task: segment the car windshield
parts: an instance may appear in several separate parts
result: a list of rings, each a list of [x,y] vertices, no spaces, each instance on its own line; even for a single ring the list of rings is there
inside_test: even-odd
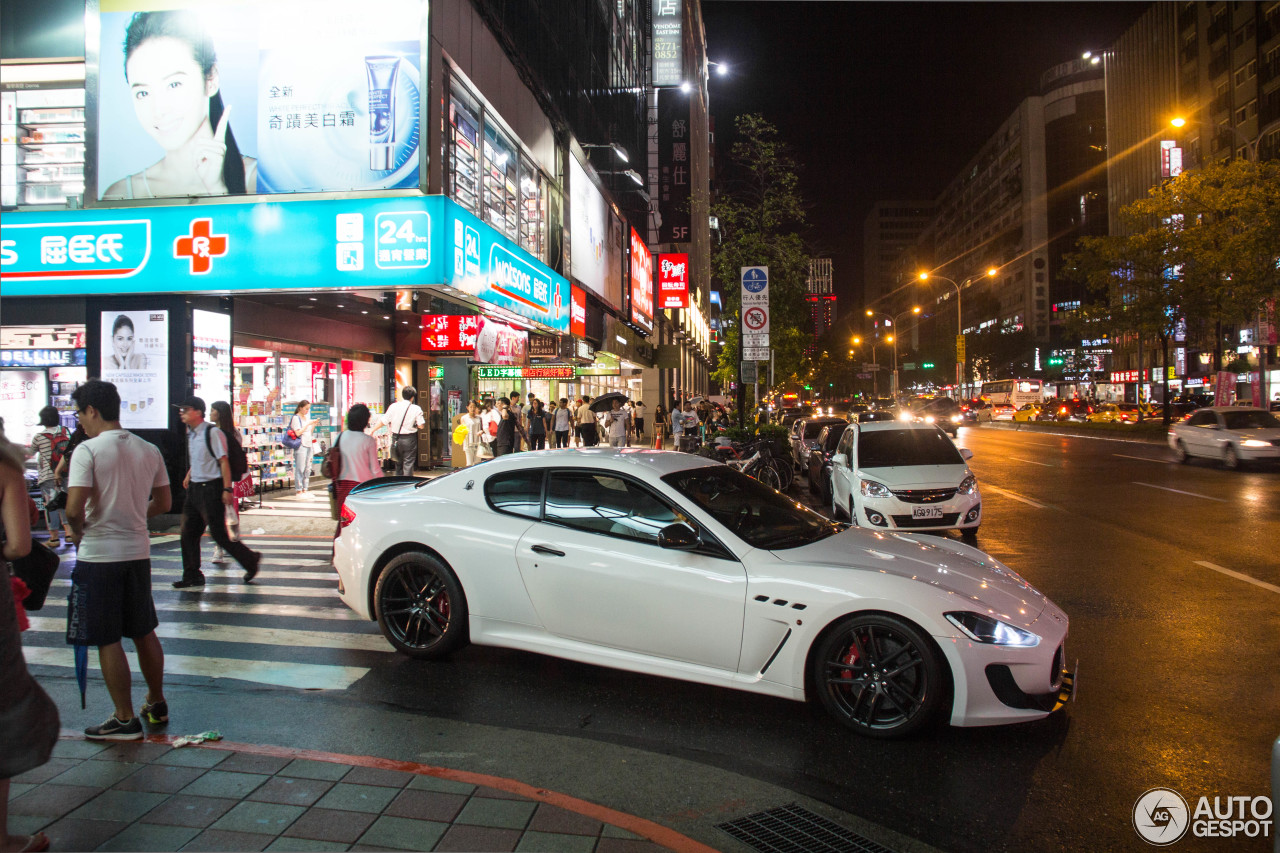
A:
[[[712,516],[739,538],[753,547],[770,550],[778,550],[803,546],[835,534],[841,530],[840,526],[738,471],[721,466],[699,468],[667,475],[663,480]]]
[[[1259,410],[1255,411],[1237,411],[1225,412],[1223,416],[1226,429],[1233,430],[1268,428],[1280,428],[1280,420],[1268,412]]]
[[[830,420],[822,420],[820,421],[812,421],[806,422],[804,432],[803,438],[807,440],[816,439],[824,428],[833,422]]]
[[[965,464],[954,444],[938,429],[917,430],[899,429],[866,431],[859,436],[857,444],[858,467],[865,468]]]

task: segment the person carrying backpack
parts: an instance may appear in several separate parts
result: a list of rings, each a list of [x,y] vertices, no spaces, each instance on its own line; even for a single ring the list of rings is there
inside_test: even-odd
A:
[[[215,401],[211,406],[211,423],[223,431],[227,444],[227,455],[233,486],[248,476],[248,460],[242,445],[242,436],[239,430],[235,428],[230,406],[226,401]],[[226,508],[225,518],[228,535],[233,540],[238,540],[240,527],[239,510],[239,500]],[[212,559],[214,563],[226,563],[226,554],[220,545],[215,543]],[[206,431],[206,444],[212,455],[212,435]]]
[[[65,511],[65,494],[64,482],[55,473],[66,452],[70,434],[60,423],[58,410],[52,406],[46,406],[39,411],[39,419],[42,429],[34,437],[30,448],[38,457],[38,485],[44,497],[47,529],[49,533],[49,547],[59,549],[64,545],[63,534],[65,532],[65,544],[71,545],[72,533]]]

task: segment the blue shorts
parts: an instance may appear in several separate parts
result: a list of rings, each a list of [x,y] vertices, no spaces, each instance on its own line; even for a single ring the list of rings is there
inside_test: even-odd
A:
[[[151,633],[159,625],[151,592],[151,563],[149,559],[118,562],[98,562],[78,561],[72,573],[72,587],[68,602],[66,640],[68,645],[105,646],[118,642],[124,637],[135,639]]]

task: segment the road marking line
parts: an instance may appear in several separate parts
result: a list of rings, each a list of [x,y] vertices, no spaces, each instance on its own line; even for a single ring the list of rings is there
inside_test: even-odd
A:
[[[1181,494],[1200,498],[1218,502],[1229,502],[1225,499],[1219,498],[1167,487],[1136,481],[1132,481],[1134,484]]]
[[[1046,467],[1058,467],[1048,463],[1039,462],[1037,461],[1024,459],[1016,457],[1007,457],[1012,460],[1030,464],[1034,464],[1039,465]]]
[[[330,598],[338,601],[336,586],[331,588],[298,587],[282,585],[247,585],[233,582],[225,585],[209,585],[192,591],[201,591],[259,596],[270,595],[289,597],[318,598]],[[56,579],[52,582],[51,587],[67,588],[71,586],[71,579]],[[336,579],[335,575],[330,577],[331,580]]]
[[[370,671],[368,667],[304,664],[243,659],[200,657],[166,654],[164,664],[166,676],[174,674],[236,679],[251,682],[304,689],[346,689]],[[74,668],[74,651],[72,647],[60,648],[26,646],[23,651],[27,664]],[[135,652],[125,652],[134,671],[140,671]],[[98,655],[89,655],[89,667],[99,669]]]
[[[1118,454],[1112,454],[1118,457],[1132,459],[1142,461],[1154,462],[1162,464],[1170,464],[1170,460],[1147,457],[1142,457],[1123,454]]]
[[[285,617],[341,621],[368,621],[343,605],[335,595],[334,602],[341,605],[331,607],[318,604],[304,605],[258,604],[239,602],[173,601],[163,599],[154,602],[157,612],[233,613],[258,616]],[[61,598],[49,598],[44,606],[52,608],[66,608],[66,600]]]
[[[288,571],[273,571],[261,570],[256,576],[256,580],[271,579],[298,580],[302,579],[335,581],[337,577],[336,570],[324,572]],[[181,575],[181,558],[152,557],[152,576],[172,577]],[[294,565],[329,566],[329,561],[300,561]],[[227,563],[225,570],[233,572],[238,570],[235,563]],[[216,572],[223,564],[213,564]],[[221,575],[214,573],[213,577],[221,577]],[[156,564],[174,564],[169,566]]]
[[[987,484],[980,484],[980,490],[987,490],[996,492],[1039,509],[1049,509],[1048,505],[1042,504],[1007,490]]]
[[[1198,565],[1260,587],[1276,593],[1280,593],[1280,587],[1254,578],[1250,576],[1230,570],[1206,561],[1194,561]]]
[[[181,622],[163,622],[155,630],[158,637],[169,639],[187,639],[214,642],[284,646],[294,648],[315,648],[393,653],[394,650],[381,634],[336,634],[331,632],[227,625],[207,623]],[[32,633],[48,633],[66,635],[66,618],[28,616]]]

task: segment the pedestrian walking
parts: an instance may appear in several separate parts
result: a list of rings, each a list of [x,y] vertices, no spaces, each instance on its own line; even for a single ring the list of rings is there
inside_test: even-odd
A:
[[[413,386],[406,386],[401,391],[402,400],[390,405],[379,421],[378,428],[374,430],[375,434],[383,428],[390,430],[392,437],[392,457],[396,464],[395,474],[412,477],[418,456],[418,431],[426,425],[425,417],[422,408],[416,404],[417,392]]]
[[[114,384],[91,379],[72,393],[79,419],[89,437],[75,452],[69,477],[68,513],[78,551],[68,603],[66,643],[75,646],[97,646],[101,671],[115,709],[103,724],[85,728],[84,735],[91,740],[140,740],[143,736],[142,720],[133,713],[130,665],[123,648],[123,637],[132,639],[147,689],[139,712],[152,726],[167,723],[169,715],[163,689],[164,652],[155,633],[158,621],[151,591],[150,539],[146,519],[170,511],[171,491],[165,464],[157,447],[120,427],[120,396]]]
[[[63,546],[63,533],[68,546],[71,542],[71,531],[65,511],[64,481],[55,472],[65,454],[70,438],[70,432],[60,424],[58,410],[52,406],[44,406],[39,413],[40,431],[32,438],[31,449],[37,456],[37,482],[45,503],[46,526],[49,536],[48,546],[57,550]]]
[[[506,455],[514,452],[514,447],[517,434],[518,415],[513,412],[508,399],[499,397],[497,403],[498,419],[497,433],[494,438],[493,449],[495,457]]]
[[[227,443],[229,464],[232,470],[233,490],[239,481],[249,476],[243,446],[242,434],[234,426],[230,405],[224,401],[216,401],[210,405],[210,422],[222,432]],[[239,500],[237,499],[228,505],[225,514],[226,524],[229,538],[238,539],[240,527]],[[222,563],[226,561],[226,555],[221,546],[215,544],[211,562]]]
[[[552,417],[555,448],[567,448],[573,424],[573,414],[568,407],[569,400],[561,397]]]
[[[541,450],[546,448],[547,435],[550,430],[550,416],[543,408],[541,400],[534,399],[530,405],[530,409],[527,419],[530,450]]]
[[[665,439],[670,427],[670,423],[666,409],[659,403],[655,408],[653,419],[653,423],[655,434],[655,445],[659,448],[665,448]]]
[[[481,438],[483,443],[479,449],[479,458],[494,458],[493,443],[497,433],[499,417],[493,398],[484,398],[481,403],[481,409],[480,416],[484,426]]]
[[[18,611],[21,604],[16,602],[6,562],[28,555],[31,548],[32,507],[24,478],[25,454],[21,447],[5,439],[3,419],[0,417],[0,543],[0,647],[0,848],[5,850],[44,851],[50,847],[49,838],[40,831],[28,836],[9,833],[8,808],[11,778],[39,767],[48,761],[59,736],[60,722],[56,705],[28,672],[22,650]]]
[[[241,542],[231,540],[226,529],[226,508],[235,502],[233,482],[225,433],[205,420],[206,403],[200,397],[190,397],[178,406],[181,422],[186,426],[189,467],[183,485],[187,492],[183,508],[180,534],[183,569],[182,579],[171,584],[178,589],[204,586],[205,578],[201,570],[200,541],[207,528],[216,545],[229,554],[245,569],[244,582],[250,584],[260,568],[261,554],[251,550]]]
[[[519,391],[512,391],[509,400],[509,411],[514,418],[515,428],[515,436],[513,446],[513,453],[521,450],[522,440],[527,439],[527,432]]]
[[[643,401],[637,400],[632,411],[632,420],[635,438],[638,444],[643,444],[646,421],[646,410]]]
[[[358,402],[348,410],[346,418],[346,429],[337,436],[334,443],[341,457],[341,468],[334,482],[334,492],[337,510],[340,512],[350,491],[362,482],[383,476],[377,452],[377,441],[366,430],[372,418],[369,406]]]
[[[611,411],[606,415],[604,424],[608,432],[611,447],[626,447],[630,431],[630,415],[623,407],[621,398],[613,398]]]
[[[485,444],[485,438],[488,434],[487,421],[482,417],[479,405],[474,399],[468,402],[467,409],[460,419],[460,424],[465,427],[466,433],[462,442],[467,467],[477,464],[481,457],[481,451]]]
[[[576,413],[576,419],[577,423],[576,430],[581,447],[592,447],[598,445],[598,432],[596,416],[590,407],[591,396],[584,394],[582,404]]]
[[[307,419],[311,403],[307,400],[300,400],[296,405],[287,427],[287,431],[294,434],[289,438],[297,438],[301,442],[294,450],[294,472],[296,496],[308,500],[313,497],[308,490],[314,452],[314,428],[319,422],[319,418]]]

